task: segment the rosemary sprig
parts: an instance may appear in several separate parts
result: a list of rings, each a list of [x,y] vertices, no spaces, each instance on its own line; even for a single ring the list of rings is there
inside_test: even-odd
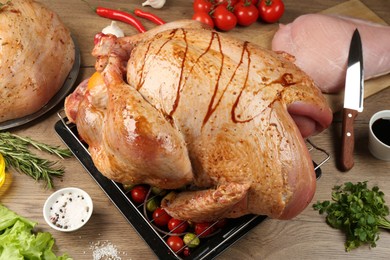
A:
[[[19,172],[23,173],[33,178],[38,181],[43,179],[46,183],[47,188],[51,189],[53,186],[52,177],[58,177],[63,175],[64,171],[63,167],[57,167],[55,162],[50,161],[46,159],[41,158],[29,150],[31,146],[38,150],[55,155],[60,158],[69,157],[73,154],[69,149],[64,149],[57,146],[48,145],[31,139],[27,137],[23,137],[7,132],[0,132],[0,152],[3,156],[7,167],[12,167]]]
[[[12,0],[9,0],[5,3],[0,3],[0,11],[4,8],[8,6],[8,4],[9,6]]]

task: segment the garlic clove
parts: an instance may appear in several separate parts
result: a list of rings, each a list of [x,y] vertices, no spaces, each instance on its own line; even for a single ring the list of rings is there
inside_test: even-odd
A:
[[[163,7],[166,1],[167,0],[146,0],[143,4],[142,2],[142,6],[150,6],[156,9],[159,9]]]
[[[122,29],[119,27],[115,21],[112,21],[110,25],[104,28],[103,27],[102,33],[106,34],[110,34],[114,35],[119,38],[120,37],[124,37],[124,33]]]

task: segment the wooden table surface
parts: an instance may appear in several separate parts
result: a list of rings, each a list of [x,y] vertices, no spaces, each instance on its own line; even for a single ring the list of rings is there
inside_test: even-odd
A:
[[[63,178],[55,180],[55,189],[71,186],[82,188],[90,194],[94,202],[94,213],[87,225],[78,231],[71,233],[61,233],[50,228],[45,222],[42,215],[42,208],[46,198],[54,191],[45,189],[42,183],[38,183],[26,176],[15,172],[11,172],[12,182],[6,192],[2,192],[0,199],[3,204],[21,215],[38,222],[38,230],[51,232],[56,240],[58,252],[67,252],[76,259],[93,259],[92,245],[105,242],[116,246],[122,259],[154,259],[158,258],[74,157],[59,162],[66,167]],[[324,218],[310,207],[294,219],[287,221],[267,219],[220,255],[218,259],[390,259],[390,232],[382,232],[376,248],[370,249],[365,246],[348,253],[344,251],[344,234],[326,225]],[[378,185],[386,194],[386,200],[390,203],[390,162],[380,161],[371,156],[367,147],[369,118],[377,111],[390,108],[390,87],[367,98],[364,105],[365,109],[357,118],[355,132],[356,136],[355,165],[353,169],[346,173],[338,171],[337,165],[340,125],[340,115],[336,113],[331,127],[319,135],[311,139],[315,144],[329,152],[332,158],[321,167],[323,175],[318,182],[317,190],[313,201],[330,199],[331,188],[347,181],[368,181],[370,185]],[[81,51],[81,69],[77,83],[93,74],[94,58],[90,55],[93,45],[93,36],[111,22],[94,14],[91,7],[101,6],[133,9],[141,6],[142,0],[134,1],[125,0],[105,1],[88,0],[90,7],[82,0],[39,0],[59,14],[74,36]],[[58,108],[33,123],[11,130],[12,133],[30,137],[50,144],[63,145],[53,128],[58,119],[55,111],[62,108],[62,103]],[[319,12],[344,2],[339,0],[285,0],[286,11],[280,22],[287,23],[302,14]],[[167,21],[192,17],[192,0],[167,0],[165,7],[160,10],[152,10]],[[275,30],[277,24],[267,25],[259,23],[248,28],[238,28],[229,33],[245,39],[253,39],[254,35],[260,35]],[[390,0],[361,0],[366,6],[390,25]],[[127,34],[134,34],[135,30],[132,27],[120,24]],[[145,21],[146,28],[153,28],[153,24]]]

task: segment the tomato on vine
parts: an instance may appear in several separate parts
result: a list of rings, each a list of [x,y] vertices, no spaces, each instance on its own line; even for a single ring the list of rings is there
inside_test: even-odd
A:
[[[237,24],[243,26],[249,26],[259,20],[269,23],[277,22],[283,15],[285,8],[284,4],[282,0],[194,0],[193,5],[194,13],[192,19],[208,25],[212,28],[215,28],[221,31],[228,31],[234,28]]]
[[[195,12],[193,16],[192,15],[192,20],[194,20],[200,22],[209,26],[211,27],[209,28],[214,28],[214,22],[212,18],[208,13],[204,12]]]
[[[226,7],[235,7],[233,6],[239,2],[239,0],[216,0],[215,2],[215,6],[222,5]]]
[[[254,5],[249,1],[244,1],[246,2],[241,2],[237,3],[234,7],[234,14],[237,18],[237,23],[242,26],[248,26],[256,22],[259,16],[259,12],[256,6]]]
[[[216,28],[223,31],[228,31],[232,29],[236,26],[237,22],[237,18],[232,12],[228,10],[226,6],[222,5],[218,5],[214,10],[213,14],[213,18],[214,22]]]
[[[200,12],[208,13],[212,10],[213,6],[213,5],[210,1],[206,0],[195,0],[193,4],[193,9],[195,13]]]
[[[253,5],[257,7],[257,5],[259,1],[260,0],[240,0],[240,2],[247,3],[247,2],[251,2]]]
[[[259,17],[264,21],[268,23],[274,23],[278,21],[282,16],[284,12],[285,8],[284,4],[282,0],[260,0],[258,7],[259,13]]]

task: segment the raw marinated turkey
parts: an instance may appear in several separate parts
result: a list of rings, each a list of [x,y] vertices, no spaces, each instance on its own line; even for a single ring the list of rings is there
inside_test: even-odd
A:
[[[97,168],[107,177],[118,182],[128,184],[145,183],[165,189],[178,189],[185,185],[190,188],[164,201],[162,205],[172,217],[199,222],[215,220],[226,217],[237,217],[252,213],[288,220],[300,213],[310,202],[315,190],[315,174],[312,161],[301,133],[307,136],[320,132],[329,125],[332,119],[332,113],[320,91],[309,77],[292,63],[289,56],[276,54],[249,43],[203,28],[196,22],[180,21],[161,26],[142,34],[130,37],[118,38],[111,35],[103,37],[92,53],[98,58],[96,65],[97,72],[88,80],[84,81],[66,100],[65,107],[68,119],[76,124],[81,138],[88,143],[91,156]]]
[[[74,62],[74,45],[69,32],[57,15],[40,4],[30,0],[16,0],[8,1],[1,1],[4,5],[0,10],[0,97],[1,101],[0,112],[0,122],[18,118],[34,113],[44,106],[58,91],[64,82]]]
[[[365,79],[367,79],[390,73],[390,26],[387,26],[362,20],[338,16],[318,14],[307,14],[299,17],[291,23],[286,25],[280,25],[279,29],[274,36],[272,43],[272,49],[275,51],[284,51],[294,56],[296,60],[295,64],[308,74],[316,83],[321,90],[326,93],[336,93],[341,91],[344,87],[345,77],[349,47],[353,32],[357,28],[361,36],[363,48],[364,72]]]

